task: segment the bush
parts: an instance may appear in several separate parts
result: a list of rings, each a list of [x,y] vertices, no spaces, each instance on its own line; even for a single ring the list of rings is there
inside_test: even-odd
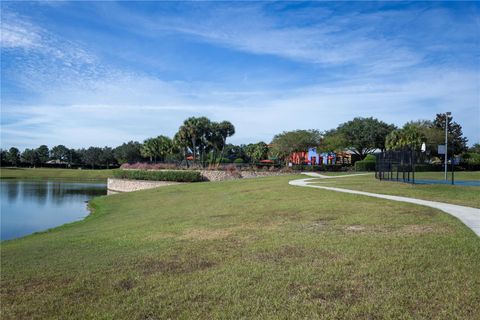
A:
[[[479,153],[475,153],[471,152],[473,153],[465,153],[462,157],[462,162],[467,163],[473,165],[480,165],[480,155]]]
[[[359,161],[355,162],[355,171],[375,171],[376,162],[375,161],[361,160],[363,161]]]
[[[243,164],[244,162],[245,161],[241,158],[238,158],[234,160],[233,163],[238,164]]]
[[[115,178],[123,179],[142,180],[163,181],[186,182],[195,182],[202,181],[202,177],[199,171],[178,170],[158,171],[136,170],[117,170],[113,172]]]
[[[371,161],[376,162],[376,159],[375,155],[371,154],[368,154],[364,159],[364,161]]]
[[[231,163],[231,160],[227,158],[223,158],[221,159],[220,159],[219,163],[226,164]]]

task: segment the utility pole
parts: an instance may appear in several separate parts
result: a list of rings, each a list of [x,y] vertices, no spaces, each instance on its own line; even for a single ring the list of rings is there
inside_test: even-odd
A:
[[[447,180],[447,176],[448,158],[448,126],[449,118],[451,114],[451,112],[446,112],[445,115],[445,151],[444,170],[444,178],[446,182]]]

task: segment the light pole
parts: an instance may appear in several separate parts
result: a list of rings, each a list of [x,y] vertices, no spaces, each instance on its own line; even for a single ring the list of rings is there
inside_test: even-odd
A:
[[[451,112],[446,112],[445,115],[445,149],[444,172],[444,176],[445,182],[447,179],[447,175],[448,157],[448,121],[451,114]]]

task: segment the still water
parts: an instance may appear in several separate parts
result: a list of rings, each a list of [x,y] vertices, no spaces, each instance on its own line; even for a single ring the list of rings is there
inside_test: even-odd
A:
[[[87,201],[94,197],[107,194],[107,188],[105,183],[92,183],[57,181],[7,180],[0,180],[1,220],[1,228],[0,239],[4,240],[16,238],[36,232],[41,231],[67,223],[79,220],[88,215],[87,205]]]

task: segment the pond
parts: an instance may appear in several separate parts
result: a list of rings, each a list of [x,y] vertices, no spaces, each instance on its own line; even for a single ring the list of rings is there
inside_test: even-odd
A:
[[[42,231],[67,223],[83,219],[89,214],[87,207],[87,201],[94,197],[108,194],[106,183],[85,182],[55,181],[11,180],[0,180],[1,220],[1,229],[0,240],[6,240],[21,237],[35,232]]]

